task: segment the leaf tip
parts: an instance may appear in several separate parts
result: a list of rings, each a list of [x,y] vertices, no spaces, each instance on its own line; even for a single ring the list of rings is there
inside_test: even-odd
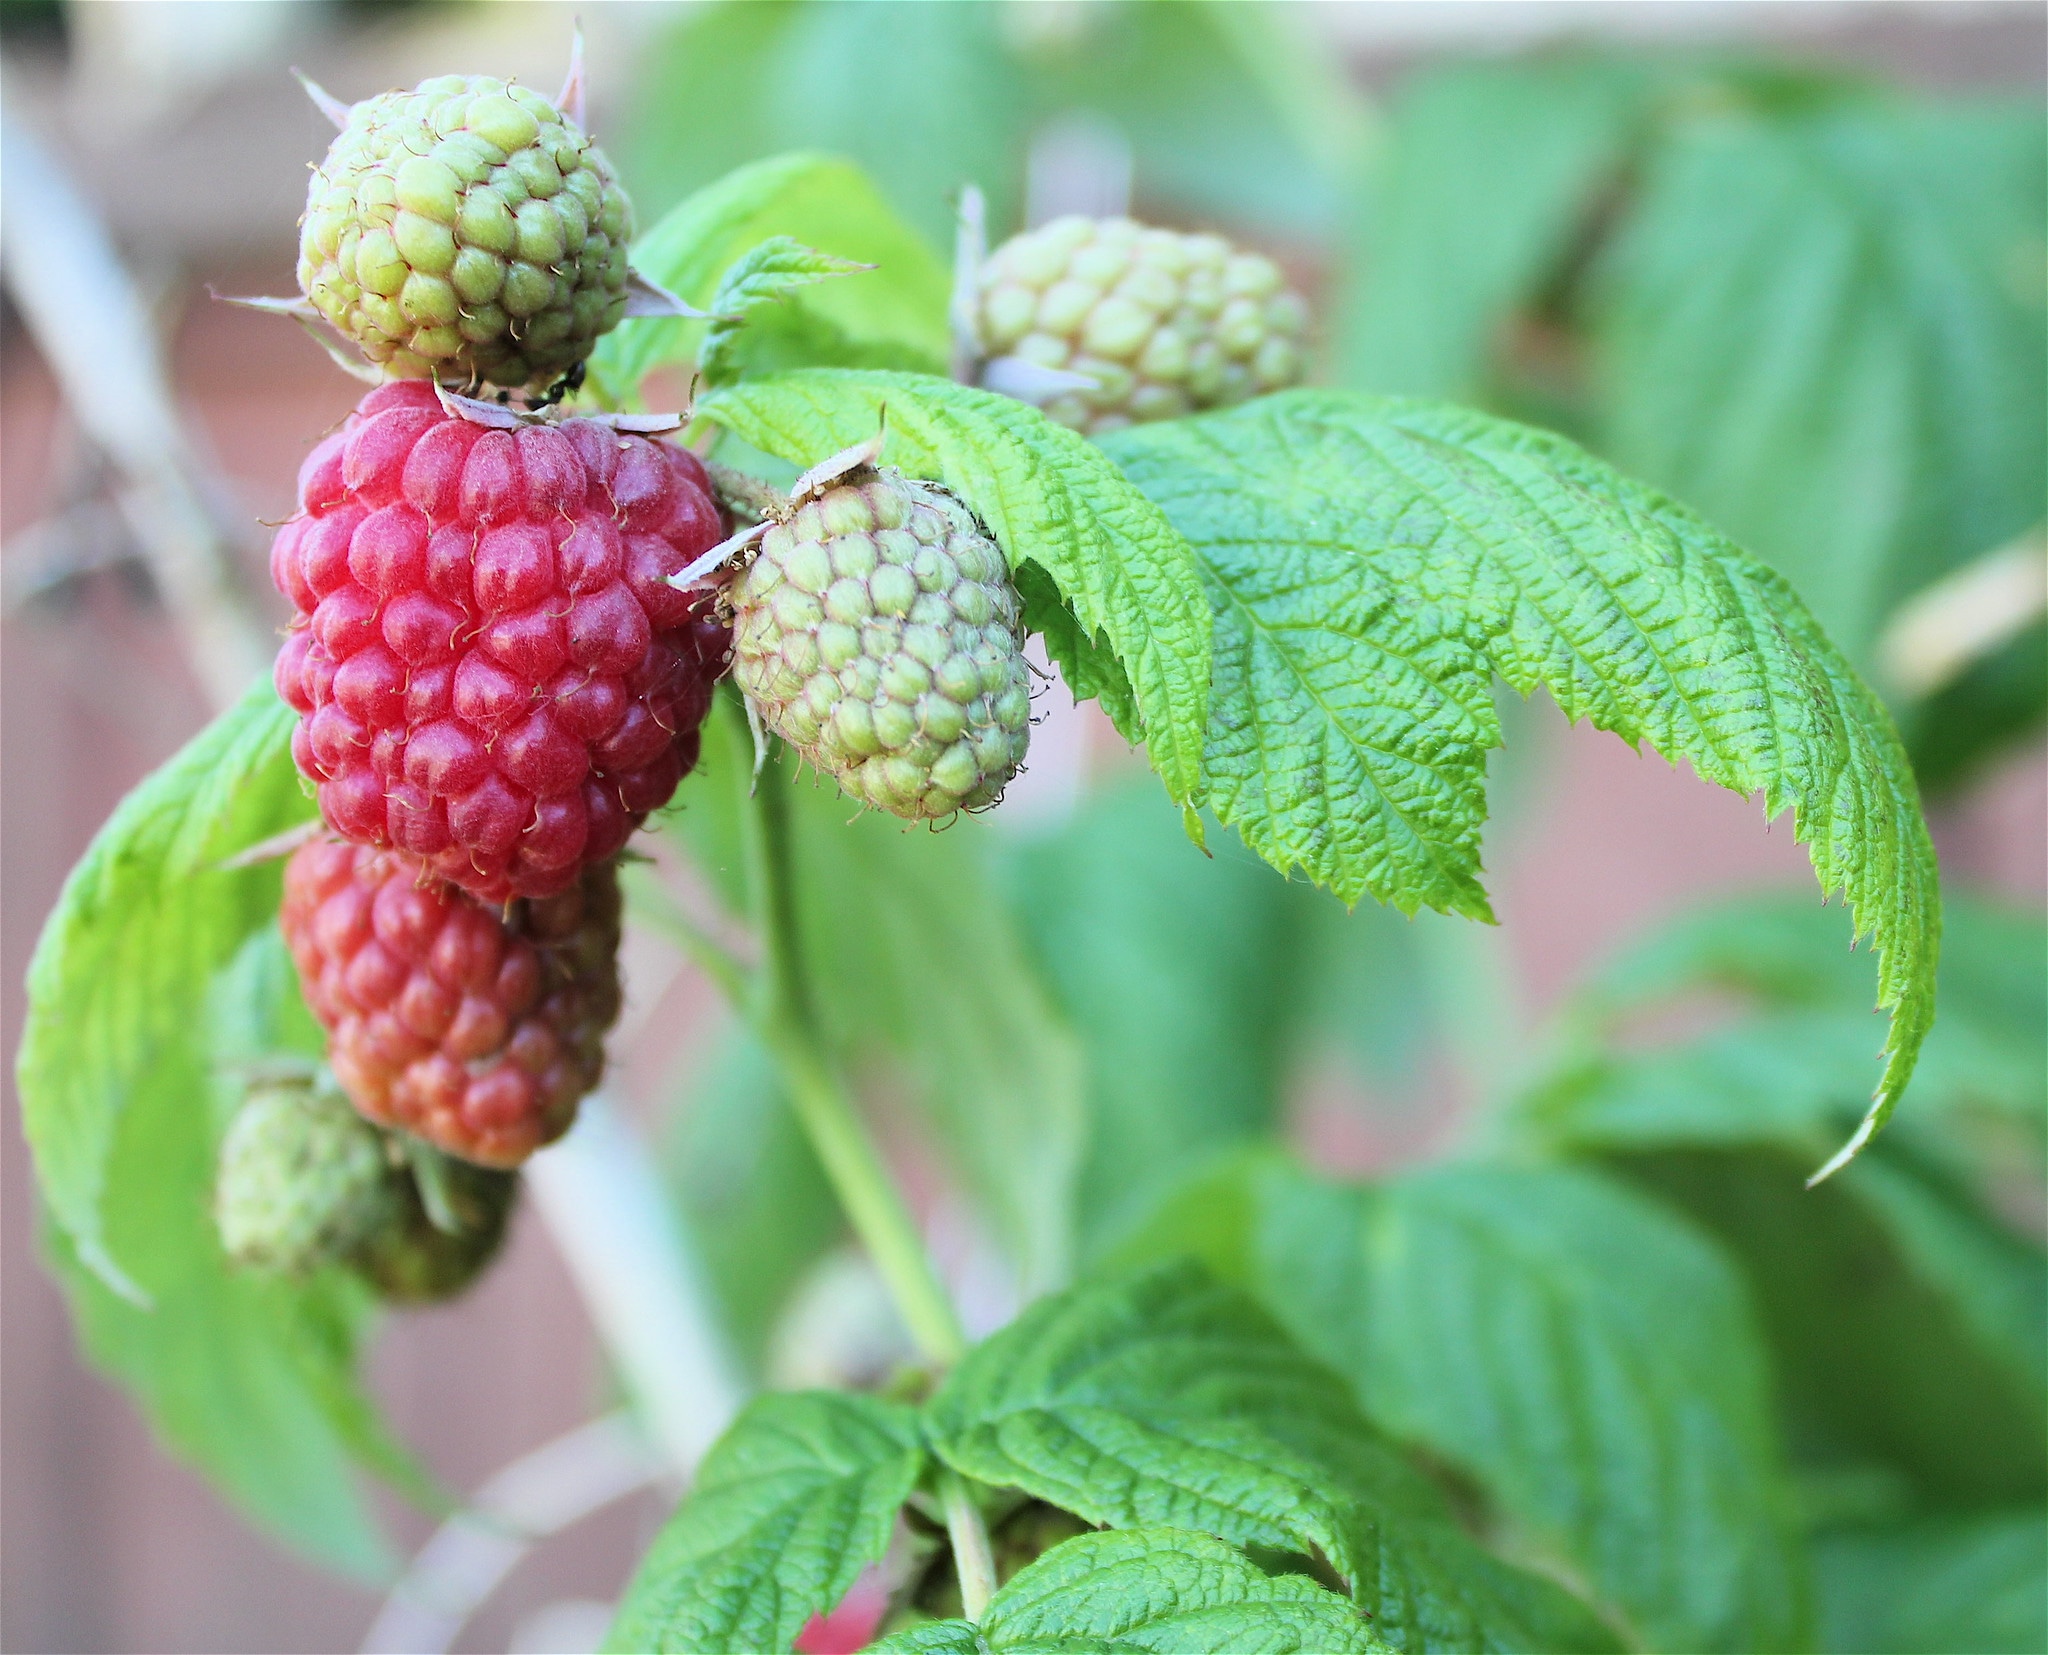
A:
[[[1812,1190],[1832,1177],[1856,1158],[1871,1140],[1891,1112],[1895,1097],[1890,1092],[1881,1092],[1850,1139],[1823,1165],[1805,1180],[1805,1188]]]
[[[145,1312],[152,1312],[155,1308],[153,1297],[121,1269],[97,1238],[77,1237],[72,1238],[79,1259],[105,1286],[132,1307]]]

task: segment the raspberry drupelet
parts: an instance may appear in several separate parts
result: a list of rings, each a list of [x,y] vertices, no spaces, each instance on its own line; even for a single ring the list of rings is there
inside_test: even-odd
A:
[[[286,866],[280,924],[310,1006],[330,1037],[330,1064],[359,1112],[380,1125],[409,1132],[456,1156],[485,1166],[512,1167],[565,1131],[603,1069],[603,1036],[620,1009],[616,965],[621,906],[613,864],[592,865],[556,896],[516,901],[502,914],[422,876],[416,864],[398,854],[323,840],[299,848]]]
[[[647,813],[665,803],[697,758],[698,733],[730,646],[708,594],[679,592],[664,582],[725,532],[702,465],[683,448],[584,418],[498,429],[446,412],[430,383],[409,380],[378,386],[301,467],[299,512],[276,534],[271,574],[296,611],[275,668],[278,693],[302,715],[292,749],[331,829],[362,845],[398,848],[488,903],[567,890],[584,866],[613,857]]]

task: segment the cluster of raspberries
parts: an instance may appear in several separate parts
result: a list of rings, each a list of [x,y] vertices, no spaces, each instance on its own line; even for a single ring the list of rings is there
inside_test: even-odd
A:
[[[617,1012],[615,856],[648,813],[666,803],[697,758],[699,733],[730,646],[709,594],[679,592],[667,579],[720,540],[726,527],[701,463],[683,448],[590,418],[482,424],[424,380],[381,384],[302,466],[298,511],[275,535],[271,574],[294,611],[274,672],[279,695],[301,715],[292,750],[336,839],[303,846],[288,869],[283,924],[313,1008],[329,1032],[335,1074],[363,1114],[484,1166],[511,1166],[564,1131],[602,1068],[602,1034]]]
[[[757,721],[854,798],[914,821],[992,805],[1023,764],[1030,730],[1023,608],[1003,549],[962,499],[877,463],[880,441],[820,465],[727,550],[744,551],[713,591],[673,580],[731,533],[702,464],[685,449],[613,419],[513,412],[442,388],[567,391],[593,345],[629,308],[632,210],[605,156],[582,131],[575,73],[559,104],[491,77],[445,77],[346,107],[312,89],[340,132],[314,176],[300,238],[303,300],[388,376],[302,466],[297,511],[274,538],[271,574],[294,609],[274,681],[300,719],[291,749],[331,836],[300,848],[288,870],[282,924],[311,1005],[330,1035],[331,1070],[363,1118],[486,1168],[510,1168],[564,1131],[603,1067],[602,1036],[618,1011],[615,857],[693,766],[716,680],[729,666]],[[1061,375],[1048,415],[1089,434],[1238,401],[1299,377],[1304,309],[1272,262],[1221,241],[1114,220],[1064,218],[998,247],[977,279],[972,350]],[[255,1253],[305,1254],[304,1236],[341,1230],[237,1199]],[[252,1143],[288,1138],[312,1116],[280,1103]]]

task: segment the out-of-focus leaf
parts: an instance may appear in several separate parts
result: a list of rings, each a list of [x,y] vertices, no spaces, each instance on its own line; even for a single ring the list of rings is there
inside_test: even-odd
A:
[[[1026,1291],[1039,1291],[1065,1278],[1071,1250],[1074,1176],[1083,1131],[1080,1059],[1000,895],[987,825],[965,818],[941,834],[919,831],[879,812],[862,812],[822,778],[801,776],[784,754],[765,768],[758,785],[788,788],[801,929],[813,990],[830,1039],[850,1064],[892,1066],[939,1129],[941,1144],[1016,1262]],[[668,818],[738,912],[744,913],[737,816],[752,761],[745,725],[729,702],[707,728],[701,775],[678,796],[681,809]]]
[[[1570,1168],[1453,1166],[1355,1190],[1313,1180],[1271,1154],[1223,1164],[1166,1203],[1124,1256],[1156,1256],[1189,1247],[1256,1294],[1302,1342],[1347,1378],[1375,1423],[1471,1477],[1523,1548],[1560,1567],[1654,1647],[1696,1650],[1801,1647],[1805,1616],[1804,1564],[1789,1526],[1760,1339],[1741,1281],[1721,1253],[1690,1228],[1605,1178]]]
[[[1373,1635],[1351,1602],[1296,1574],[1270,1575],[1233,1547],[1193,1530],[1146,1528],[1075,1537],[1032,1562],[995,1594],[979,1624],[957,1619],[918,1625],[880,1643],[874,1655],[1122,1655],[1164,1650],[1190,1655],[1392,1655],[1392,1648]]]
[[[1111,1527],[1188,1526],[1237,1542],[1327,1558],[1382,1635],[1404,1651],[1591,1650],[1610,1646],[1602,1629],[1567,1593],[1491,1559],[1451,1524],[1433,1492],[1364,1421],[1335,1377],[1303,1355],[1247,1297],[1182,1261],[1096,1280],[1039,1304],[967,1356],[932,1398],[925,1417],[933,1450],[962,1473],[999,1486],[1011,1486]]]
[[[1923,788],[1934,794],[1952,793],[1980,774],[1988,762],[2040,727],[2048,707],[2048,623],[2037,624],[1970,667],[1954,681],[1900,711],[1902,730]]]
[[[1957,899],[1941,968],[1945,1016],[1927,1045],[1913,1107],[1874,1157],[1832,1188],[1806,1193],[1798,1175],[1856,1108],[1872,1030],[1860,1011],[1874,967],[1845,950],[1823,911],[1774,895],[1715,905],[1623,952],[1580,997],[1583,1049],[1523,1104],[1520,1125],[1550,1145],[1598,1155],[1684,1206],[1722,1237],[1745,1265],[1771,1334],[1794,1438],[1809,1459],[1894,1464],[1934,1500],[2015,1499],[2048,1485],[2048,1259],[1969,1193],[1992,1159],[2030,1158],[2038,1181],[2048,1089],[2048,937],[2039,918]],[[1703,988],[1739,991],[1764,1007],[1702,1037],[1650,1050],[1616,1051],[1606,1043],[1613,1026]]]
[[[1091,5],[1081,12],[1071,35],[1042,42],[1025,59],[1040,70],[1035,99],[1048,116],[1080,111],[1109,122],[1131,146],[1136,195],[1143,201],[1295,235],[1317,235],[1328,225],[1363,137],[1364,117],[1343,67],[1287,8],[1211,3],[1161,5],[1139,0],[1135,3]]]
[[[1364,1209],[1366,1350],[1354,1376],[1372,1416],[1397,1435],[1426,1445],[1479,1478],[1494,1499],[1628,1619],[1651,1647],[1709,1650],[1794,1649],[1804,1641],[1805,1582],[1782,1488],[1763,1348],[1741,1280],[1718,1250],[1651,1204],[1585,1170],[1475,1167],[1447,1168],[1394,1181],[1368,1197]]]
[[[1963,1650],[1989,1655],[2033,1655],[2048,1645],[2048,1520],[2037,1510],[1919,1522],[1884,1530],[1824,1534],[1816,1543],[1822,1650],[1831,1655],[1947,1655]]]
[[[1919,1172],[1887,1145],[1857,1176],[1809,1191],[1802,1186],[1803,1162],[1766,1151],[1661,1150],[1615,1155],[1610,1164],[1646,1189],[1672,1201],[1716,1234],[1743,1264],[1770,1338],[1793,1449],[1801,1458],[1822,1463],[1877,1463],[1897,1467],[1924,1499],[1947,1506],[2038,1498],[2048,1486],[2048,1397],[2041,1388],[2044,1306],[2048,1306],[2048,1266],[2039,1250],[1994,1221],[1947,1183]]]
[[[655,223],[633,247],[637,270],[699,309],[713,310],[720,278],[765,241],[782,236],[830,255],[875,267],[855,278],[829,283],[791,304],[790,328],[829,340],[840,358],[851,353],[870,363],[938,369],[950,350],[946,316],[950,278],[924,240],[900,220],[860,168],[833,156],[801,151],[751,163],[707,185]],[[641,380],[657,366],[695,361],[707,324],[699,318],[630,319],[601,339],[589,362],[590,381],[615,402],[633,399]]]
[[[1195,1166],[1225,1146],[1263,1132],[1273,1121],[1301,989],[1301,898],[1228,836],[1219,836],[1212,861],[1188,842],[1175,812],[1150,788],[1124,787],[1096,798],[1055,832],[1031,842],[1015,855],[1012,885],[1041,963],[1081,1041],[1087,1067],[1088,1142],[1079,1189],[1082,1252],[1097,1250]]]
[[[1490,381],[1501,328],[1558,273],[1605,185],[1613,183],[1646,133],[1646,108],[1655,78],[1644,66],[1619,60],[1566,56],[1521,62],[1455,64],[1408,78],[1395,98],[1354,234],[1350,293],[1341,300],[1343,374],[1348,383],[1369,391],[1476,400]]]
[[[817,148],[848,155],[873,174],[898,209],[936,244],[950,244],[954,200],[962,184],[977,183],[989,193],[995,224],[1008,223],[1020,181],[1026,93],[1004,51],[1002,8],[980,5],[932,5],[900,0],[728,0],[686,11],[650,52],[637,81],[630,141],[620,152],[627,182],[646,212],[662,211],[732,168],[784,149]],[[792,226],[786,232],[853,257],[859,251],[818,242]]]
[[[625,1654],[785,1651],[810,1617],[836,1605],[864,1566],[882,1557],[899,1509],[917,1481],[925,1459],[913,1410],[872,1397],[834,1391],[770,1394],[752,1402],[705,1457],[686,1500],[645,1553],[604,1646]]]
[[[1889,607],[1941,574],[2035,526],[2048,488],[2048,325],[2044,327],[2044,217],[2048,215],[2048,144],[2036,106],[1895,106],[1874,99],[1770,117],[1728,116],[1679,127],[1650,164],[1641,202],[1593,289],[1606,399],[1604,452],[1687,501],[1783,572],[1853,659],[1861,659]]]
[[[1784,582],[1670,501],[1612,471],[1561,438],[1435,404],[1296,390],[1219,414],[1114,432],[1103,446],[1164,509],[1194,549],[1216,613],[1210,729],[1202,770],[1214,812],[1283,872],[1297,866],[1340,896],[1491,917],[1477,874],[1487,749],[1499,742],[1493,674],[1524,694],[1545,686],[1568,714],[1690,761],[1703,777],[1742,793],[1762,792],[1770,815],[1791,807],[1823,890],[1845,889],[1858,927],[1872,930],[1881,962],[1879,1002],[1895,1009],[1886,1068],[1860,1140],[1889,1116],[1931,1022],[1940,912],[1935,863],[1910,770],[1888,716]]]
[[[1776,895],[1716,903],[1622,951],[1574,999],[1580,1044],[1561,1071],[1522,1102],[1522,1123],[1546,1140],[1604,1152],[1677,1147],[1778,1146],[1803,1157],[1819,1153],[1857,1112],[1873,1029],[1865,1011],[1875,966],[1843,946],[1835,918],[1810,902]],[[1911,1107],[1896,1127],[1917,1158],[1940,1164],[1954,1177],[1983,1182],[2042,1173],[2048,1145],[2048,931],[2039,917],[1961,894],[1950,899],[1939,981],[1944,1014],[1924,1047]],[[1760,1008],[1701,1037],[1645,1050],[1615,1050],[1609,1035],[1629,1020],[1702,990],[1740,991]]]
[[[746,1362],[758,1372],[772,1330],[794,1287],[844,1229],[838,1206],[766,1053],[745,1030],[736,1030],[710,1055],[689,1053],[686,1095],[664,1159],[735,1345]]]
[[[216,1063],[249,1055],[246,1042],[307,1032],[295,984],[261,937],[279,902],[279,864],[225,870],[222,860],[311,816],[287,749],[293,715],[264,683],[125,799],[69,880],[35,954],[19,1074],[25,1121],[48,1211],[47,1246],[92,1361],[126,1385],[168,1446],[203,1470],[255,1522],[317,1558],[363,1577],[385,1572],[391,1557],[352,1473],[352,1461],[409,1476],[355,1381],[355,1351],[367,1327],[368,1295],[336,1274],[293,1283],[230,1270],[210,1217],[218,1137],[228,1110],[215,1100]]]

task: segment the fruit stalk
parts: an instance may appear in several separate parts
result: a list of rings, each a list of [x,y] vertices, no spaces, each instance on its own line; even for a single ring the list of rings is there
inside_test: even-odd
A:
[[[996,1569],[989,1533],[980,1510],[960,1474],[949,1467],[940,1472],[939,1486],[962,1602],[962,1612],[967,1619],[979,1624],[997,1587]]]
[[[754,897],[762,953],[754,1014],[759,1035],[777,1063],[802,1124],[848,1218],[883,1279],[921,1355],[948,1366],[964,1354],[967,1342],[956,1312],[931,1263],[911,1214],[827,1055],[803,965],[795,899],[793,858],[786,791],[774,778],[753,790],[744,808],[749,885]]]

